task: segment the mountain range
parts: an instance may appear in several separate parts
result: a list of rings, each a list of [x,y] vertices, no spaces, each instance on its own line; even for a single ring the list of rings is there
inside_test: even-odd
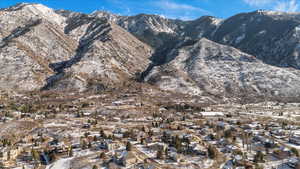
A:
[[[72,90],[79,91],[94,90],[101,91],[108,87],[120,87],[125,83],[132,81],[143,83],[148,83],[165,91],[198,96],[212,96],[222,98],[242,98],[250,101],[262,98],[274,99],[284,101],[298,101],[300,94],[300,13],[289,13],[259,10],[254,12],[238,14],[227,19],[221,19],[210,16],[204,16],[196,20],[188,21],[169,19],[156,15],[141,14],[134,16],[123,16],[101,11],[86,14],[63,10],[54,10],[40,4],[31,4],[24,3],[0,10],[0,89],[20,91],[49,90],[67,91]]]

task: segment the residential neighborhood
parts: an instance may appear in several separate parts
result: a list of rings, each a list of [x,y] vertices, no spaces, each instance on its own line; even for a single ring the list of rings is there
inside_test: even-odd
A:
[[[0,169],[300,169],[300,0],[124,0],[0,0]]]
[[[300,160],[299,156],[300,142],[299,104],[288,104],[282,105],[272,102],[242,105],[221,104],[198,107],[189,106],[185,103],[176,103],[172,105],[160,102],[159,106],[150,105],[143,96],[144,103],[139,102],[140,96],[128,94],[114,98],[104,99],[100,96],[87,98],[83,97],[77,98],[66,104],[46,104],[41,106],[47,108],[45,112],[30,112],[33,108],[25,104],[14,110],[12,105],[2,104],[1,111],[6,112],[1,118],[1,142],[0,146],[1,168],[39,169],[120,168],[136,168],[141,169],[168,168],[247,169],[300,169]]]

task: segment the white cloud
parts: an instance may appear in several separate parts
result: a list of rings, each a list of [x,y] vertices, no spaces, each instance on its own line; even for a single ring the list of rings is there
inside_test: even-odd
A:
[[[279,11],[291,12],[295,12],[298,11],[299,7],[299,5],[297,1],[295,0],[289,0],[291,1],[279,2],[278,2],[276,6],[275,5],[274,10]]]
[[[243,0],[243,1],[251,6],[258,7],[260,7],[274,2],[278,0]]]
[[[163,9],[177,11],[197,11],[203,14],[210,14],[210,12],[204,9],[190,5],[186,4],[178,3],[173,2],[169,0],[161,0],[156,3],[156,5]]]
[[[202,15],[213,15],[212,13],[208,11],[197,6],[195,6],[183,3],[177,3],[172,0],[160,0],[158,1],[153,1],[153,3],[152,4],[157,8],[159,16],[160,15],[162,15],[168,17],[166,18],[178,19],[187,20],[191,20],[197,18]]]
[[[278,11],[290,12],[294,12],[298,11],[299,7],[299,2],[296,0],[243,0],[245,3],[253,7],[266,8]]]
[[[181,10],[179,9],[188,10],[198,10],[199,8],[191,6],[192,5],[183,4],[179,4],[174,2],[168,1],[160,1],[159,4],[162,5],[162,6],[172,10]]]

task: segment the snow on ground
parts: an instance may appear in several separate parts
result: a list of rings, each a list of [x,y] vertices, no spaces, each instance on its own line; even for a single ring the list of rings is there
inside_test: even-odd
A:
[[[210,159],[206,159],[208,160],[204,160],[202,164],[203,168],[210,168],[213,164],[214,161]]]
[[[153,151],[153,150],[142,147],[138,147],[138,150],[142,152],[147,155],[147,156],[151,158],[155,158],[156,156],[156,151]]]
[[[65,159],[61,159],[52,164],[47,166],[46,169],[69,169],[71,168],[70,163],[71,165],[71,160],[74,158],[67,158]]]
[[[294,169],[290,167],[286,164],[282,164],[278,166],[277,165],[277,169]]]
[[[236,38],[235,43],[235,44],[239,44],[241,41],[245,39],[246,35],[244,34],[242,34],[242,35]]]
[[[53,123],[44,124],[44,127],[66,127],[69,125],[60,123],[51,122]]]
[[[33,13],[33,14],[41,16],[45,18],[50,18],[51,16],[52,22],[53,20],[56,24],[64,26],[65,22],[65,18],[57,14],[51,9],[43,5],[39,4],[27,4],[26,6],[26,3],[24,9],[28,11]]]
[[[74,132],[70,133],[71,136],[77,138],[81,138],[79,137],[83,136],[84,133],[79,131],[78,129],[78,132]],[[76,129],[76,131],[77,131],[77,130]]]
[[[79,157],[91,155],[96,153],[92,151],[91,151],[87,149],[88,150],[80,150],[74,149],[74,153],[73,151],[74,157]]]
[[[300,149],[300,145],[298,145],[292,144],[288,142],[284,143],[289,146],[293,147],[299,150]]]
[[[222,112],[199,112],[204,116],[224,116],[224,113]]]

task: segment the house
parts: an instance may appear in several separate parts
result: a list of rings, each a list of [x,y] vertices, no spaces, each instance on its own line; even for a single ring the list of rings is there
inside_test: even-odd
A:
[[[224,165],[222,169],[234,169],[235,168],[233,162],[233,160],[228,160],[230,161],[227,161]]]
[[[108,163],[107,167],[110,169],[121,169],[121,167],[119,167],[115,162],[112,162]]]
[[[16,111],[11,114],[16,118],[21,118],[22,116],[22,112],[18,111]]]
[[[33,160],[33,158],[31,152],[24,152],[22,153],[17,157],[19,161],[20,160],[24,162],[28,162],[27,163]]]
[[[161,150],[165,151],[167,147],[167,145],[163,143],[151,143],[147,145],[148,148],[152,150],[157,151]]]
[[[128,151],[124,151],[119,158],[118,161],[119,164],[124,166],[127,167],[133,164],[136,164],[138,161],[136,157],[133,153],[134,152]]]
[[[151,164],[151,160],[149,159],[145,159],[146,162],[144,163],[140,163],[135,166],[135,168],[140,169],[153,169],[156,167],[152,165]]]
[[[233,163],[236,164],[242,161],[243,159],[244,158],[240,155],[235,155],[233,159]]]
[[[218,128],[216,129],[223,130],[228,129],[228,125],[227,127],[226,123],[222,122],[217,122],[216,127]]]
[[[226,153],[231,153],[239,149],[237,148],[239,147],[237,147],[233,145],[227,145],[221,149],[221,152]]]
[[[35,120],[40,120],[45,119],[45,115],[39,114],[35,114],[34,117]]]
[[[182,155],[177,153],[178,152],[172,151],[168,153],[170,154],[169,155],[170,159],[176,162],[177,162],[181,161],[182,157]]]
[[[290,158],[287,163],[288,166],[292,168],[299,169],[300,169],[300,159],[298,158]]]
[[[208,135],[204,137],[204,141],[215,141],[217,136],[217,134],[215,133],[212,133],[208,134]]]
[[[241,128],[245,130],[251,130],[253,128],[248,124],[246,124],[241,127]]]
[[[101,141],[99,145],[98,143],[98,147],[101,149],[103,149],[111,151],[117,149],[120,145],[116,142],[114,142],[110,140],[103,140],[105,141]]]
[[[286,134],[284,130],[280,129],[276,130],[274,130],[270,132],[271,134],[277,136],[277,138],[281,138],[285,136],[286,136]]]
[[[296,145],[300,145],[300,137],[298,136],[293,136],[289,138],[289,142]]]
[[[193,146],[193,151],[196,155],[200,155],[205,156],[207,155],[207,150],[204,146],[197,144],[199,143],[191,142],[192,148]]]
[[[12,160],[16,159],[19,154],[22,154],[20,153],[24,150],[23,149],[22,147],[13,147],[9,149],[7,148],[1,150],[2,157],[3,158],[1,159],[5,161]]]
[[[226,139],[222,138],[222,139],[217,140],[217,147],[220,147],[218,148],[224,147],[230,144],[230,142]]]
[[[282,160],[285,159],[289,158],[292,154],[291,153],[289,150],[284,150],[280,149],[278,150],[274,150],[272,155],[278,159]]]
[[[233,160],[233,163],[236,167],[237,165],[236,169],[240,168],[243,169],[241,168],[248,169],[254,169],[254,166],[251,162],[244,159],[243,158],[241,155],[236,155]]]
[[[154,136],[155,135],[159,135],[161,133],[161,129],[159,128],[152,128],[150,129]]]
[[[268,138],[263,136],[254,136],[253,140],[257,142],[259,142],[265,146],[269,147],[267,148],[271,148],[275,147],[275,143],[274,140]]]
[[[143,141],[141,140],[144,140],[147,136],[148,135],[144,132],[138,132],[137,136],[136,137],[136,141],[140,143]]]
[[[89,129],[91,127],[90,124],[86,124],[88,123],[84,124],[83,124],[82,128],[85,129]]]
[[[52,141],[48,142],[48,145],[51,146],[57,146],[59,144],[59,140],[57,139],[53,139]]]
[[[203,136],[207,134],[209,131],[207,128],[203,128],[199,130],[199,134],[203,135]]]

